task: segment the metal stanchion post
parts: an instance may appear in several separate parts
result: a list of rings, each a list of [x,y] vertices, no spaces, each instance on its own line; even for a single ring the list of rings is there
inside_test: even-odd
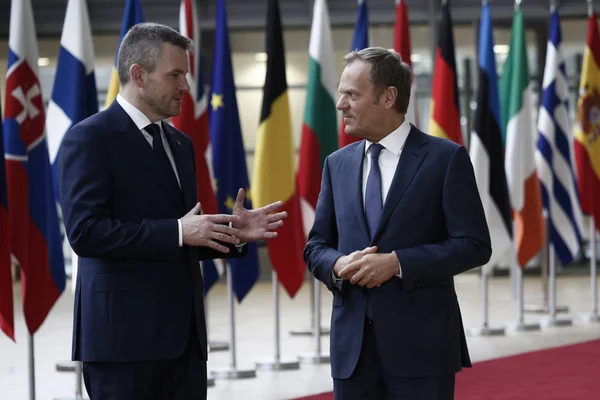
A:
[[[541,319],[539,324],[543,327],[558,326],[572,326],[572,320],[567,318],[563,319],[557,318],[556,303],[556,257],[553,245],[550,243],[549,252],[549,316]]]
[[[256,376],[256,371],[252,369],[241,370],[237,368],[236,361],[235,323],[234,312],[234,307],[235,303],[233,291],[233,283],[232,278],[231,267],[228,263],[227,270],[227,282],[228,286],[229,308],[230,330],[230,353],[231,357],[230,366],[227,368],[218,369],[211,372],[213,379],[233,379],[252,378]]]
[[[314,286],[319,284],[314,279],[310,279],[310,291],[309,298],[311,314],[310,315],[310,326],[306,328],[302,328],[290,331],[290,335],[295,336],[310,336],[314,335],[315,331],[314,327],[315,319],[314,314],[315,316],[314,291]],[[330,333],[329,328],[321,326],[320,333],[322,335],[329,335]],[[320,321],[317,322],[320,324]]]
[[[592,307],[592,311],[582,316],[583,321],[589,323],[596,322],[600,322],[600,317],[598,313],[598,298],[597,275],[597,265],[596,242],[596,232],[594,224],[594,219],[591,217],[590,224],[590,269],[591,285]]]
[[[292,370],[299,369],[299,361],[281,361],[280,356],[280,320],[279,297],[279,285],[276,271],[273,269],[272,274],[273,300],[274,308],[274,332],[275,336],[274,345],[274,358],[271,360],[260,361],[256,363],[257,369],[262,370],[278,371],[285,370]]]
[[[506,332],[524,332],[535,331],[540,330],[540,323],[525,323],[524,318],[525,311],[524,308],[524,284],[523,273],[521,269],[515,260],[512,267],[515,271],[515,275],[517,280],[518,288],[519,317],[517,321],[508,324],[506,328]]]
[[[314,323],[315,351],[314,353],[302,354],[299,357],[301,363],[308,364],[317,364],[328,363],[330,360],[330,356],[326,353],[322,353],[321,348],[320,316],[321,312],[321,289],[319,280],[314,279],[313,291],[315,308],[314,313]]]
[[[505,334],[505,328],[489,328],[489,310],[488,275],[490,274],[485,272],[484,268],[480,268],[481,272],[482,293],[483,315],[483,321],[481,326],[476,328],[472,328],[469,332],[469,336],[500,336]]]

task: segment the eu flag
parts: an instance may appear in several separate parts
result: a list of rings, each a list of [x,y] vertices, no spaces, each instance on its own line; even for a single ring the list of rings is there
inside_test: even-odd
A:
[[[225,0],[218,0],[216,6],[216,26],[211,85],[211,93],[209,114],[210,136],[213,149],[213,160],[214,174],[217,185],[217,200],[220,213],[231,213],[239,187],[246,189],[247,194],[245,204],[246,208],[251,209],[249,185],[245,159],[245,154],[241,132],[233,75],[228,34]],[[257,247],[255,243],[249,243],[247,255],[243,258],[227,259],[231,266],[233,289],[240,302],[258,279],[259,269]]]

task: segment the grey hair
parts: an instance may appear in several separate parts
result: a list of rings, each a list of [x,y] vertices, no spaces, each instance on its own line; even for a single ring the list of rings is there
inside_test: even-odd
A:
[[[124,37],[118,50],[117,63],[117,70],[119,80],[121,87],[129,82],[129,69],[134,64],[138,64],[145,70],[152,73],[156,67],[157,62],[160,58],[163,44],[168,43],[188,51],[192,50],[193,46],[193,42],[188,38],[180,34],[175,30],[165,25],[154,23],[140,23],[132,27]]]
[[[375,91],[374,95],[378,98],[384,90],[391,86],[396,87],[398,94],[395,103],[395,108],[399,113],[406,114],[410,98],[411,80],[411,71],[409,65],[403,61],[400,55],[394,51],[379,47],[370,47],[362,50],[350,52],[343,58],[347,65],[354,61],[359,60],[368,64],[372,67],[369,72],[368,80],[375,86]]]

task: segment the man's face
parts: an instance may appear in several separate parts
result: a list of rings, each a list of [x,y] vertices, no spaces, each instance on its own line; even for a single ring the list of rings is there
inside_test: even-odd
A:
[[[145,83],[142,92],[142,100],[159,116],[163,119],[179,115],[181,111],[181,105],[184,94],[190,90],[186,76],[188,72],[188,60],[186,51],[179,47],[168,43],[164,43],[162,49],[161,55],[153,72],[145,72],[146,76]]]
[[[343,112],[343,116],[345,125],[345,133],[349,135],[372,140],[377,140],[377,128],[381,123],[380,118],[383,108],[378,102],[375,91],[374,85],[369,81],[368,76],[370,69],[370,65],[360,60],[355,60],[346,66],[341,76],[338,90],[340,94],[336,107]]]

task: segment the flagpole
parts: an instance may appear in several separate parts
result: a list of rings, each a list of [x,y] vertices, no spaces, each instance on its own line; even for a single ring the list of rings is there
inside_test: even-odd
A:
[[[598,298],[597,275],[596,233],[593,215],[590,219],[590,239],[589,243],[590,249],[590,265],[592,305],[592,309],[591,313],[585,314],[583,317],[583,321],[589,323],[596,322],[600,322],[600,317],[598,313]]]
[[[550,243],[549,250],[549,316],[545,317],[540,320],[540,325],[545,328],[549,327],[572,326],[572,320],[568,318],[561,319],[557,318],[556,295],[556,254],[553,243]]]
[[[280,313],[279,290],[279,284],[276,271],[273,268],[272,273],[273,306],[274,304],[274,339],[274,358],[271,360],[265,360],[256,362],[256,366],[258,370],[277,371],[299,369],[299,361],[281,361],[280,354]]]
[[[518,320],[511,323],[507,324],[506,328],[507,332],[527,332],[536,331],[540,330],[540,323],[525,323],[524,318],[525,314],[524,299],[524,286],[523,271],[518,264],[516,257],[513,257],[512,267],[514,274],[516,278],[518,290],[517,291],[518,299],[519,315]]]
[[[29,334],[28,337],[28,348],[29,356],[28,354],[29,384],[29,400],[35,400],[36,396],[35,391],[35,365],[34,348],[34,344],[33,335]]]
[[[314,301],[314,286],[320,284],[312,279],[310,281],[309,298],[311,310],[310,311],[310,326],[307,328],[302,328],[295,330],[290,330],[290,335],[295,336],[313,336],[315,332],[314,326],[315,322],[315,315],[314,315],[316,307]],[[321,326],[320,331],[320,335],[329,335],[330,331],[328,327]],[[320,326],[320,319],[318,322]]]
[[[235,323],[235,302],[233,290],[233,286],[232,269],[231,265],[227,262],[227,275],[228,295],[230,334],[230,352],[231,358],[229,367],[215,370],[211,372],[213,379],[235,379],[252,378],[256,377],[256,371],[253,369],[241,370],[237,368],[236,355]]]
[[[482,308],[483,318],[482,325],[477,328],[472,328],[469,332],[469,336],[475,337],[482,336],[500,336],[505,335],[505,331],[504,327],[492,328],[489,327],[489,282],[488,278],[489,272],[486,271],[485,268],[480,268],[481,278]]]
[[[208,340],[208,345],[211,351],[225,351],[229,350],[229,344],[225,341],[216,341]],[[204,298],[205,318],[207,334],[208,337],[209,329],[209,320],[208,316],[209,308],[209,299],[206,295]],[[202,266],[199,270],[203,271]]]
[[[304,364],[320,364],[329,363],[330,359],[329,354],[321,352],[321,333],[319,327],[320,327],[321,311],[320,303],[321,297],[321,288],[319,282],[314,278],[313,292],[315,308],[314,315],[314,323],[313,325],[315,341],[315,352],[313,353],[303,354],[299,355],[300,362]]]

